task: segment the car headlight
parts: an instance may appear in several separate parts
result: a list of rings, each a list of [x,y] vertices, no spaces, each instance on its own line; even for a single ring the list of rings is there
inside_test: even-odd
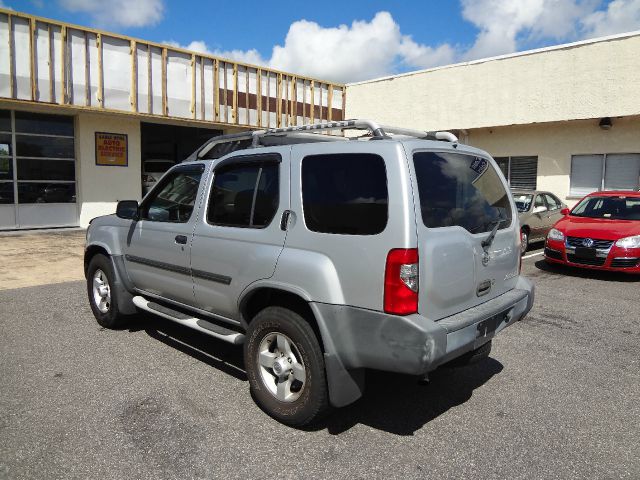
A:
[[[636,235],[638,236],[633,236],[620,239],[616,242],[616,246],[624,248],[640,248],[640,235]]]
[[[548,239],[559,241],[563,241],[564,239],[564,234],[559,230],[555,228],[553,228],[549,231],[548,235]]]

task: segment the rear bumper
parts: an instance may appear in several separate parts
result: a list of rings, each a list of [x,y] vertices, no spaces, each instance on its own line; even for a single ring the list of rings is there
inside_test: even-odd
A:
[[[321,331],[325,348],[330,390],[333,390],[331,369],[357,370],[367,368],[417,375],[426,373],[455,358],[484,344],[505,328],[522,319],[531,310],[534,299],[534,285],[526,278],[520,276],[515,289],[473,308],[438,321],[430,320],[418,314],[401,317],[353,307],[311,303]],[[334,402],[334,393],[330,396],[335,407],[351,402]],[[340,373],[342,379],[345,372]]]

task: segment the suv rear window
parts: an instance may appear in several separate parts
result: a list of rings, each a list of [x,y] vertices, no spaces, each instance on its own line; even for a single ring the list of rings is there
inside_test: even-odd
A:
[[[508,195],[497,172],[486,159],[470,155],[440,152],[418,152],[413,155],[419,192],[421,212],[424,225],[431,228],[454,226],[459,226],[472,233],[490,232],[498,221],[501,228],[505,228],[511,224],[512,214]]]
[[[373,154],[329,154],[306,156],[302,163],[302,189],[304,217],[307,228],[315,232],[335,234],[362,235],[373,235],[381,233],[386,227],[388,216],[388,196],[386,171],[383,158]]]

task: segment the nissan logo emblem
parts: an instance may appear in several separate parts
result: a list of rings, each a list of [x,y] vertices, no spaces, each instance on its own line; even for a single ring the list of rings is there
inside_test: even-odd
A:
[[[590,238],[585,238],[582,242],[583,246],[586,247],[592,247],[594,244],[594,240]]]

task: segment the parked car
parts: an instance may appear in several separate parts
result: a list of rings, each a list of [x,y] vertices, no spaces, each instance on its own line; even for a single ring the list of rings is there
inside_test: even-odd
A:
[[[142,183],[143,195],[146,195],[151,188],[158,182],[165,172],[175,165],[175,162],[171,160],[159,159],[149,159],[144,161],[143,160],[142,175]]]
[[[359,399],[364,387],[364,369],[369,368],[423,376],[446,362],[468,363],[488,357],[493,336],[529,313],[534,299],[534,285],[520,274],[520,238],[515,205],[495,162],[487,153],[461,144],[448,132],[427,133],[379,126],[367,120],[347,121],[216,137],[185,162],[172,168],[142,202],[120,201],[116,214],[93,219],[88,230],[84,261],[89,302],[99,324],[110,329],[123,324],[139,308],[230,343],[244,345],[244,359],[251,392],[262,409],[283,423],[299,426],[312,422],[330,406],[341,407]],[[371,135],[357,140],[299,132],[338,128],[367,128]],[[252,139],[246,146],[218,158],[220,142],[234,143],[241,139]]]
[[[547,237],[544,253],[546,261],[553,264],[562,264],[585,268],[640,274],[640,192],[622,191],[610,191],[608,192],[595,192],[583,198],[570,212],[567,208],[563,211],[564,217],[553,226]]]
[[[517,208],[521,231],[521,241],[522,255],[526,252],[530,243],[538,241],[544,241],[548,232],[552,227],[562,217],[561,210],[567,206],[552,193],[544,191],[513,191],[512,194]]]

